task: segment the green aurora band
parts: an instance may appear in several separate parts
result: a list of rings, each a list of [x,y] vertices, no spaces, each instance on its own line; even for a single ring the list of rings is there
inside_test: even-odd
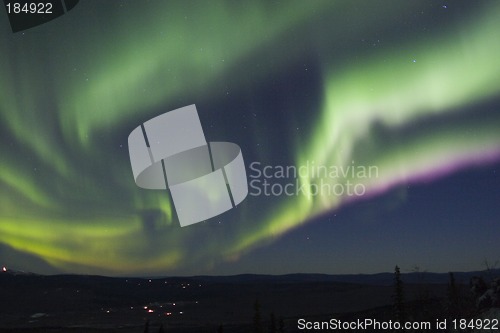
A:
[[[325,213],[336,209],[354,198],[310,195],[282,198],[263,216],[257,216],[243,206],[236,209],[237,218],[225,230],[211,228],[210,223],[198,227],[180,228],[166,193],[138,189],[133,182],[126,147],[117,148],[137,124],[167,110],[204,100],[211,102],[220,82],[228,82],[243,92],[247,86],[286,71],[298,61],[312,52],[302,45],[315,45],[324,79],[321,110],[312,110],[316,118],[307,139],[290,143],[296,165],[305,165],[309,160],[324,165],[347,166],[354,161],[359,165],[377,165],[379,172],[377,179],[363,179],[369,198],[402,183],[437,177],[470,166],[496,160],[500,157],[500,117],[497,111],[489,116],[477,108],[498,96],[500,89],[500,43],[496,42],[500,28],[500,3],[490,2],[460,22],[452,22],[431,37],[412,36],[412,40],[396,40],[388,49],[335,62],[335,48],[347,38],[341,27],[349,22],[346,18],[365,23],[349,29],[349,38],[356,39],[384,22],[384,29],[396,29],[400,26],[391,17],[410,17],[418,2],[388,2],[384,5],[356,10],[347,4],[328,1],[296,1],[284,6],[255,2],[236,4],[225,2],[170,6],[164,1],[148,8],[133,2],[125,2],[125,8],[109,5],[102,7],[104,20],[91,15],[101,2],[89,2],[80,5],[68,15],[22,34],[10,34],[6,20],[2,19],[2,40],[8,40],[0,48],[0,116],[2,129],[0,176],[0,243],[22,253],[32,254],[60,271],[119,275],[167,273],[182,270],[203,273],[223,261],[232,260]],[[323,179],[301,176],[300,183],[309,186],[321,181],[342,183],[353,179]],[[443,122],[444,126],[430,126],[425,130],[412,130],[414,124],[421,122]],[[260,71],[248,67],[249,58],[256,56],[261,60]],[[331,33],[321,35],[314,27],[317,22]],[[462,136],[463,131],[478,133],[473,138]]]

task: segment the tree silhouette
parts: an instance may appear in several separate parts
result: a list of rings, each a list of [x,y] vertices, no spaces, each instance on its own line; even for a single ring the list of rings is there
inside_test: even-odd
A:
[[[285,323],[283,318],[281,317],[280,317],[278,325],[278,332],[281,333],[285,333]]]
[[[451,318],[457,318],[457,317],[459,313],[459,293],[454,276],[453,272],[449,272],[448,297],[448,316]]]
[[[223,333],[223,326],[224,325],[220,324],[217,330],[217,333]]]
[[[159,329],[158,333],[165,333],[164,327],[163,324],[161,324]]]
[[[276,333],[277,331],[276,318],[274,312],[271,312],[270,316],[270,320],[269,331],[271,333]]]
[[[394,280],[394,313],[395,321],[400,322],[398,323],[403,323],[405,319],[404,298],[403,286],[403,282],[401,278],[400,268],[396,265],[395,267]]]
[[[144,333],[149,333],[149,326],[150,324],[148,319],[145,324]]]
[[[257,333],[263,333],[263,330],[261,320],[260,308],[260,304],[258,299],[257,298],[254,304],[254,322],[253,320],[254,326],[254,332]]]

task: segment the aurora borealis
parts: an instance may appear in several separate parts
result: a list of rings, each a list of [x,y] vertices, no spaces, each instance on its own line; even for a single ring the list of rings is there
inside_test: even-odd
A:
[[[498,174],[500,159],[500,60],[500,4],[493,1],[464,2],[386,1],[375,5],[369,1],[210,2],[196,1],[83,1],[67,15],[35,28],[12,35],[6,15],[0,15],[0,155],[0,264],[27,271],[130,275],[318,272],[335,273],[377,272],[392,269],[398,259],[403,268],[418,265],[436,271],[477,269],[485,256],[496,261],[499,249],[492,235],[500,234]],[[358,179],[367,190],[363,197],[320,195],[249,197],[235,210],[190,228],[180,228],[167,192],[142,190],[133,183],[126,140],[131,130],[157,114],[196,103],[207,138],[240,144],[247,167],[255,160],[264,165],[304,165],[313,160],[318,165],[345,167],[353,164],[378,167],[377,177]],[[354,180],[350,177],[324,179],[300,176],[299,183],[308,188],[321,181],[340,183]]]

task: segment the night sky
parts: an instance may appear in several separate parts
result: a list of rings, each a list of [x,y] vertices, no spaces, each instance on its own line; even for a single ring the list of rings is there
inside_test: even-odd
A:
[[[397,263],[404,272],[416,268],[438,272],[478,270],[500,258],[500,3],[496,1],[233,1],[104,1],[82,0],[71,12],[53,21],[21,32],[12,33],[6,13],[0,16],[0,266],[39,273],[72,273],[140,276],[263,273],[372,273],[392,270]],[[249,181],[262,190],[263,175],[257,175],[265,166],[275,191],[288,184],[299,193],[257,196],[255,187],[238,207],[204,222],[181,228],[169,192],[137,188],[133,178],[127,144],[128,134],[142,123],[162,113],[195,103],[208,141],[230,141],[241,147]],[[360,193],[325,193],[317,188],[346,189],[351,183]],[[297,175],[280,176],[279,168],[312,168]],[[329,174],[313,175],[314,166],[329,167]]]

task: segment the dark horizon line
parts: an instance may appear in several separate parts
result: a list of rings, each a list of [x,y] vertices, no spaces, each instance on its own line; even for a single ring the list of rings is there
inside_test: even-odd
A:
[[[186,278],[194,279],[199,278],[205,279],[216,278],[259,277],[279,278],[280,277],[305,277],[309,276],[324,277],[373,277],[378,276],[393,275],[395,272],[363,273],[348,273],[340,274],[318,273],[305,273],[301,272],[280,274],[250,273],[245,273],[221,275],[210,275],[206,274],[198,275],[159,275],[151,276],[115,275],[68,273],[42,274],[28,271],[9,269],[7,267],[7,271],[0,271],[0,275],[7,274],[13,275],[12,274],[48,277],[97,277],[115,279],[137,279],[152,280]],[[431,275],[436,276],[453,274],[458,275],[483,274],[485,273],[490,274],[500,274],[500,268],[486,268],[482,270],[464,271],[432,272],[433,271],[417,271],[401,272],[401,275],[405,276],[414,275]]]

